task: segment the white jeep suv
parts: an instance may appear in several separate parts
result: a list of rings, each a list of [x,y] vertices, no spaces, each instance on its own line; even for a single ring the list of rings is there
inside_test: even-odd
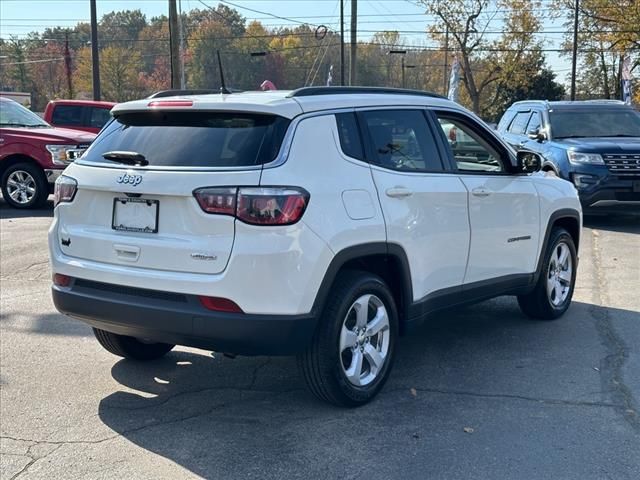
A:
[[[245,355],[297,355],[303,376],[314,395],[334,404],[353,406],[370,401],[382,387],[393,364],[398,337],[437,310],[501,295],[516,295],[523,312],[532,318],[551,319],[561,316],[570,305],[575,281],[582,216],[576,190],[569,182],[538,172],[540,160],[535,154],[514,151],[476,117],[458,105],[436,95],[413,91],[367,88],[315,87],[284,91],[161,97],[120,104],[112,110],[113,118],[81,159],[70,165],[56,184],[54,220],[49,233],[54,302],[59,311],[92,325],[99,343],[111,353],[135,360],[151,360],[166,354],[176,344]],[[464,146],[444,133],[454,127],[465,135]]]

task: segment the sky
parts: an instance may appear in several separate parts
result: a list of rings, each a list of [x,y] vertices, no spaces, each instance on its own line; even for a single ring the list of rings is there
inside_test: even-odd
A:
[[[41,31],[47,27],[62,26],[72,27],[79,22],[90,22],[90,0],[0,0],[0,37],[6,38],[13,35],[20,38],[33,31]],[[377,30],[400,30],[405,46],[424,46],[430,44],[425,31],[433,17],[425,15],[425,8],[416,0],[358,0],[358,40],[368,40]],[[339,0],[232,0],[224,4],[237,10],[248,20],[257,19],[267,26],[295,26],[297,22],[307,22],[312,25],[324,25],[339,32]],[[112,11],[139,9],[149,18],[168,13],[168,0],[96,0],[98,19],[103,15]],[[537,37],[544,41],[544,48],[551,49],[559,47],[563,37],[562,21],[549,18],[549,0],[542,0],[542,6],[537,12],[543,19],[543,30]],[[570,68],[570,58],[549,51],[546,55],[548,64],[557,75],[557,81],[565,82]],[[219,0],[179,0],[183,12],[196,8],[205,9],[206,5],[215,7]],[[349,39],[349,28],[350,0],[345,0],[345,36]],[[503,13],[496,12],[495,18],[490,27],[494,32],[502,28]],[[248,9],[258,10],[272,15],[253,12]],[[274,17],[287,17],[291,21]]]

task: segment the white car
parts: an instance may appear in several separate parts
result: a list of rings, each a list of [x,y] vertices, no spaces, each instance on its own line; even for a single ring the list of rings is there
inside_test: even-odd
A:
[[[164,97],[119,104],[112,110],[113,118],[81,159],[70,165],[56,184],[54,220],[49,233],[54,302],[58,310],[91,325],[100,344],[112,353],[131,359],[150,360],[166,354],[177,344],[245,355],[297,355],[303,375],[313,394],[334,404],[356,406],[373,399],[388,377],[400,336],[437,310],[502,295],[516,295],[525,315],[543,319],[556,319],[568,309],[575,284],[582,215],[576,191],[570,183],[538,172],[541,160],[535,154],[513,151],[476,117],[460,106],[434,94],[375,88],[311,87],[289,92],[283,91]],[[464,155],[456,157],[441,126],[453,124],[466,138]]]

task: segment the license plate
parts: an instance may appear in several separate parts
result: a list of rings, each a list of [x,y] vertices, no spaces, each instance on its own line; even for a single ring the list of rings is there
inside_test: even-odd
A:
[[[640,181],[634,181],[633,184],[633,192],[640,192]]]
[[[146,233],[158,233],[159,200],[152,200],[136,198],[115,198],[114,202],[112,220],[112,229],[120,231],[126,231]]]

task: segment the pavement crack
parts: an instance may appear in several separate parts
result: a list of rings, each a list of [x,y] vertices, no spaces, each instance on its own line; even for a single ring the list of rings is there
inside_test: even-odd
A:
[[[623,417],[635,430],[640,431],[640,419],[637,406],[631,389],[625,384],[621,369],[629,357],[628,348],[614,328],[607,305],[609,301],[606,288],[606,279],[603,272],[599,244],[599,234],[594,231],[591,236],[591,244],[598,287],[595,291],[597,305],[589,306],[589,314],[595,319],[596,329],[606,350],[606,355],[600,362],[600,377],[602,390],[610,392],[613,401],[618,405],[617,409]]]
[[[620,406],[612,403],[602,402],[596,402],[556,399],[531,397],[523,395],[495,393],[484,393],[468,391],[438,389],[432,388],[410,387],[400,387],[389,390],[386,390],[382,393],[388,393],[402,391],[406,392],[412,389],[417,392],[432,393],[447,395],[468,396],[477,398],[498,399],[508,399],[528,401],[533,402],[550,405],[555,405],[597,407],[620,408]]]

